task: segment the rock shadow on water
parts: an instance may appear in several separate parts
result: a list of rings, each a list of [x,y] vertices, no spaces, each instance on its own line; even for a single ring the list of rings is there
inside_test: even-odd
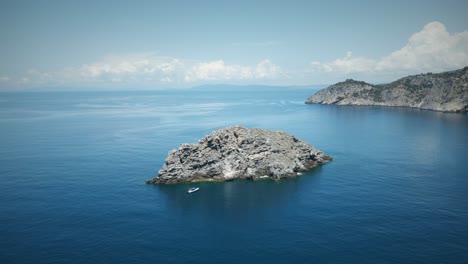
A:
[[[222,182],[207,182],[186,184],[168,185],[151,185],[161,193],[160,197],[165,201],[160,201],[172,210],[176,208],[180,210],[181,214],[191,213],[200,214],[221,215],[219,216],[227,215],[231,217],[241,217],[242,214],[256,212],[286,205],[292,202],[303,192],[307,192],[314,191],[314,187],[320,179],[322,168],[318,166],[298,177],[277,181],[268,179],[260,180],[237,180]],[[200,187],[199,191],[190,194],[186,191],[192,187]]]

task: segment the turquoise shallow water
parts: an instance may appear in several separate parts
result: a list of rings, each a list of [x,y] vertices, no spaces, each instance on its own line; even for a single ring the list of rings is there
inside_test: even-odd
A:
[[[308,105],[302,103],[314,90],[300,88],[219,87],[207,89],[147,92],[87,92],[1,93],[0,98],[0,263],[312,263],[468,263],[468,119],[466,115],[394,108],[348,107]],[[191,195],[185,194],[190,185],[161,186],[145,185],[144,180],[155,176],[169,150],[184,142],[191,143],[221,127],[236,124],[267,129],[283,130],[303,139],[335,158],[333,162],[312,171],[296,179],[280,181],[240,181],[198,184],[200,191]]]

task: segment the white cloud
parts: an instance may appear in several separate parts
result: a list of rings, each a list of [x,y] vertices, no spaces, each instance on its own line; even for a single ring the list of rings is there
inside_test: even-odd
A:
[[[381,59],[376,66],[376,70],[416,70],[421,72],[428,71],[441,71],[464,67],[468,65],[468,31],[458,33],[450,34],[442,23],[438,22],[433,22],[426,25],[423,30],[412,35],[406,45],[402,48]]]
[[[10,77],[6,76],[0,76],[0,82],[6,82],[10,81]]]
[[[393,52],[387,56],[377,59],[362,57],[355,57],[349,51],[344,58],[340,58],[330,62],[319,62],[315,61],[310,63],[312,70],[318,72],[339,74],[362,73],[378,73],[390,72],[394,74],[417,73],[431,71],[437,72],[461,68],[468,65],[468,31],[452,34],[448,32],[443,24],[439,22],[431,22],[424,27],[421,31],[412,35],[405,46],[398,50]]]
[[[43,72],[34,69],[27,71],[27,75],[19,77],[18,85],[23,86],[65,86],[69,85],[76,86],[123,85],[127,84],[143,85],[184,86],[199,82],[219,81],[235,83],[242,81],[254,82],[257,80],[264,80],[273,79],[281,75],[281,68],[268,60],[261,61],[257,64],[252,66],[246,65],[228,64],[221,60],[205,62],[196,62],[168,57],[158,56],[154,54],[135,54],[137,55],[117,56],[107,57],[98,61],[77,67],[64,69],[54,72]]]
[[[354,72],[361,72],[372,71],[375,67],[377,61],[363,57],[353,57],[351,51],[347,51],[345,58],[340,58],[328,63],[323,63],[315,61],[311,62],[311,66],[315,69],[322,72],[338,72],[347,74]]]
[[[185,65],[179,60],[174,58],[161,57],[150,54],[144,54],[142,55],[115,57],[111,57],[95,63],[82,65],[78,70],[83,78],[98,78],[104,76],[112,76],[129,77],[137,75],[143,75],[147,76],[158,75],[169,75]]]
[[[281,71],[280,67],[268,60],[264,60],[253,66],[228,65],[222,60],[215,61],[199,63],[194,65],[186,72],[184,80],[187,82],[208,81],[242,80],[265,79],[274,79],[280,75]]]

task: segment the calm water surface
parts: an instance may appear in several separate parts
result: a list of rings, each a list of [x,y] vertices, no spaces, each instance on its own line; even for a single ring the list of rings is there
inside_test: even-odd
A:
[[[468,116],[407,109],[307,105],[302,103],[314,90],[299,88],[231,88],[222,90],[210,89],[146,92],[84,92],[0,93],[0,263],[373,263],[468,263]],[[189,196],[185,191],[192,185],[157,186],[144,184],[144,180],[155,177],[169,150],[184,142],[191,143],[221,127],[237,125],[287,131],[301,138],[334,157],[334,161],[296,179],[280,181],[240,181],[198,184],[200,191]]]

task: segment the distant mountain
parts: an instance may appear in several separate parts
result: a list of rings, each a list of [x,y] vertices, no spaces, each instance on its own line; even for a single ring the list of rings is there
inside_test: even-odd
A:
[[[415,75],[402,78],[389,84],[375,85],[360,81],[349,79],[343,82],[338,83],[321,90],[307,99],[306,104],[325,104],[348,105],[366,105],[385,106],[408,107],[438,111],[449,112],[468,112],[468,66],[458,70],[440,73],[431,73]]]

